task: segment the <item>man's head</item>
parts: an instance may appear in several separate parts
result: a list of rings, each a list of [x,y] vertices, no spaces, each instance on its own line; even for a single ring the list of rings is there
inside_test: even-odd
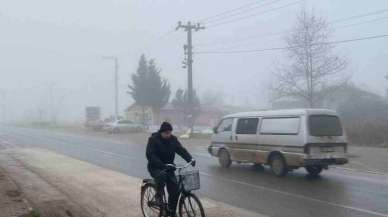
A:
[[[163,122],[160,127],[159,133],[160,133],[162,138],[165,139],[169,139],[171,137],[173,128],[171,124],[167,122]]]

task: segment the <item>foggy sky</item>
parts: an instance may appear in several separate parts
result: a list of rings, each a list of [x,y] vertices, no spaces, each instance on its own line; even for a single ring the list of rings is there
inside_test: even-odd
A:
[[[155,58],[162,71],[162,76],[168,78],[174,91],[178,88],[186,88],[186,72],[181,66],[186,35],[183,31],[172,32],[178,21],[195,21],[245,4],[253,0],[195,0],[189,1],[179,0],[61,0],[0,0],[0,88],[7,92],[7,108],[9,119],[32,118],[37,115],[38,110],[53,105],[59,114],[59,119],[82,120],[85,105],[102,105],[104,116],[113,112],[113,62],[101,59],[105,55],[116,55],[120,62],[120,105],[121,111],[133,102],[130,96],[126,93],[131,74],[135,72],[139,57],[143,52],[150,58]],[[261,109],[267,106],[268,87],[274,62],[282,60],[284,53],[278,51],[253,54],[219,55],[194,55],[194,85],[201,96],[210,90],[223,93],[228,103],[238,105],[251,105]],[[286,30],[292,27],[296,16],[301,7],[312,9],[319,15],[325,17],[329,21],[382,9],[388,9],[388,0],[365,0],[306,0],[297,5],[234,23],[194,33],[194,51],[221,50],[220,43],[234,41],[247,37]],[[347,72],[354,74],[353,82],[382,95],[388,84],[383,78],[387,73],[388,39],[374,40],[338,45],[336,49],[339,55],[347,57],[349,64]],[[387,34],[388,19],[349,28],[333,27],[332,41],[382,34]],[[229,49],[246,49],[284,46],[283,36],[259,38],[242,43]],[[350,24],[375,18],[375,16],[363,19],[350,21],[342,24]],[[285,0],[275,4],[280,6],[294,1]],[[387,13],[376,17],[388,16]]]

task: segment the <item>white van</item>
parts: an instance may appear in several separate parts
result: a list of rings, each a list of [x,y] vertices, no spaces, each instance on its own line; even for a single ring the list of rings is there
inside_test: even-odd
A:
[[[233,161],[238,162],[246,162],[260,165],[265,164],[270,165],[272,172],[278,176],[282,176],[286,175],[288,171],[301,167],[305,167],[308,173],[312,175],[319,175],[323,169],[328,169],[328,165],[338,165],[345,164],[349,161],[346,156],[347,150],[347,142],[344,130],[336,112],[332,110],[322,109],[293,109],[291,110],[275,110],[248,112],[234,114],[225,116],[214,129],[214,133],[208,150],[211,155],[219,158],[219,162],[221,166],[226,168],[230,166]]]

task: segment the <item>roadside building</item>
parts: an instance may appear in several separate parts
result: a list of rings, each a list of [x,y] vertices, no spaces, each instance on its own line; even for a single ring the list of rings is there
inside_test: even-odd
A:
[[[137,123],[143,123],[143,111],[144,113],[144,123],[147,125],[159,125],[161,121],[168,121],[178,126],[185,126],[185,115],[183,111],[175,107],[170,103],[168,103],[160,110],[158,114],[149,107],[142,107],[138,105],[134,104],[128,107],[125,111],[125,115],[126,119],[131,120]],[[220,109],[216,107],[203,105],[195,120],[195,126],[202,126],[213,127],[220,119],[225,113]]]

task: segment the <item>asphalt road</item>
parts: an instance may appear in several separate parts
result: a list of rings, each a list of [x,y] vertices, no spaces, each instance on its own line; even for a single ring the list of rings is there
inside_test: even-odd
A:
[[[195,148],[191,151],[197,160],[201,174],[201,186],[200,195],[252,211],[270,216],[289,217],[362,217],[388,217],[388,175],[365,173],[340,169],[332,169],[324,172],[320,178],[309,178],[303,170],[294,171],[284,178],[278,178],[269,173],[268,169],[260,170],[248,165],[234,165],[229,169],[220,168],[216,159],[211,157],[201,148]],[[130,144],[113,140],[109,138],[96,137],[91,135],[73,134],[55,131],[0,126],[0,143],[7,143],[24,147],[41,147],[104,167],[137,177],[149,177],[146,170],[145,149],[145,144]]]

